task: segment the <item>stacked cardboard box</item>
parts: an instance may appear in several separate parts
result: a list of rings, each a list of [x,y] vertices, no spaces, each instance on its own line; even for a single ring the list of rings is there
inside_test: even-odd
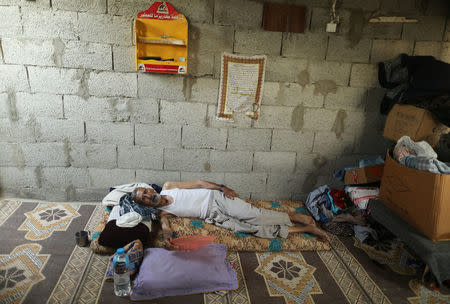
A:
[[[419,231],[433,241],[450,240],[450,175],[435,174],[406,167],[394,160],[388,150],[380,190],[380,200],[387,206]],[[435,120],[429,111],[409,105],[395,105],[388,115],[383,136],[396,141],[404,135],[410,136],[412,140],[417,141],[426,140],[432,147],[437,144],[441,135],[450,132],[449,128]]]

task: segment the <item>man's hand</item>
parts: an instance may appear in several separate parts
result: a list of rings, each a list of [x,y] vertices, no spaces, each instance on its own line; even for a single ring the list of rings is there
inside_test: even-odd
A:
[[[223,186],[221,189],[221,190],[227,198],[234,199],[235,197],[239,197],[237,193],[232,189],[227,187],[228,186]]]
[[[177,250],[179,246],[175,246],[173,243],[172,245],[172,239],[173,231],[171,230],[163,230],[162,234],[163,240],[163,247],[168,250]]]

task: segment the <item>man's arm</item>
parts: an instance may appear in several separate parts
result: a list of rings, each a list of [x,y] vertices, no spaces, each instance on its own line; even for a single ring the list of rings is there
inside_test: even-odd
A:
[[[171,243],[172,237],[173,232],[170,226],[168,219],[172,215],[169,213],[165,212],[161,212],[160,215],[160,221],[162,230],[162,234],[164,239],[164,247],[167,249],[171,250],[176,249],[176,246],[175,246]]]
[[[218,190],[224,193],[225,196],[232,199],[239,196],[231,189],[224,185],[220,185],[212,182],[201,180],[197,181],[175,182],[168,182],[164,183],[162,190],[166,190],[178,188],[179,189],[200,189],[198,188],[205,189]]]

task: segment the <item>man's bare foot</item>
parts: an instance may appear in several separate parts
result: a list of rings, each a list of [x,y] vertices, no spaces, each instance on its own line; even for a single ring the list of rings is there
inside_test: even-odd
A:
[[[313,218],[310,216],[299,213],[292,213],[288,215],[291,221],[299,223],[306,225],[313,225],[315,226],[316,224]]]
[[[309,225],[304,228],[306,228],[305,231],[315,235],[321,239],[323,241],[329,243],[330,241],[330,239],[327,233],[323,230],[314,225]]]

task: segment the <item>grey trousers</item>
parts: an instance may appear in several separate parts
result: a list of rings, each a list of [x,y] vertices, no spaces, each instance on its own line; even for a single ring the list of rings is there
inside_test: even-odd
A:
[[[287,213],[258,208],[238,198],[230,199],[226,198],[223,193],[216,191],[214,200],[210,205],[205,220],[206,222],[221,227],[238,232],[248,233],[263,238],[273,238],[278,237],[287,238],[288,234],[288,227],[293,225]]]

